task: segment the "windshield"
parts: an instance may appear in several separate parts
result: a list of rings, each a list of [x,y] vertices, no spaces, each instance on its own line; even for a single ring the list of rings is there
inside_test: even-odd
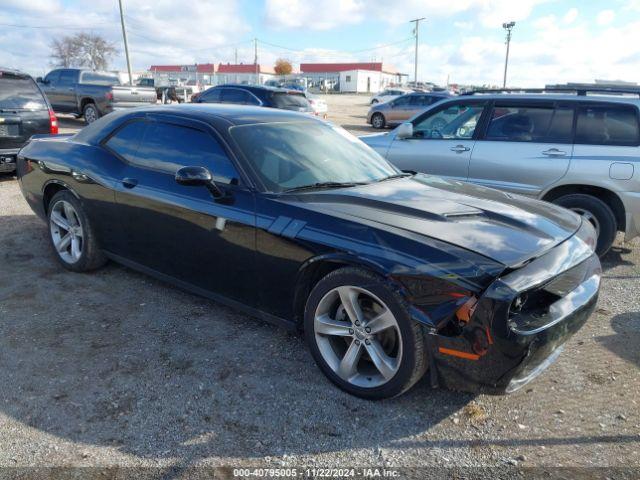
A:
[[[294,94],[288,93],[278,92],[273,94],[273,100],[276,107],[282,109],[298,111],[308,111],[311,109],[308,101],[303,94]]]
[[[107,72],[83,72],[81,78],[81,83],[86,84],[101,85],[105,86],[120,85],[120,81],[117,75],[111,74]]]
[[[358,139],[341,128],[326,124],[311,122],[298,122],[294,123],[268,123],[237,126],[230,129],[230,133],[239,146],[247,161],[268,191],[279,192],[317,183],[359,183],[376,181],[400,173],[397,169]]]
[[[16,75],[0,71],[0,110],[14,109],[33,110],[48,109],[43,96],[35,83],[30,77],[22,75]]]

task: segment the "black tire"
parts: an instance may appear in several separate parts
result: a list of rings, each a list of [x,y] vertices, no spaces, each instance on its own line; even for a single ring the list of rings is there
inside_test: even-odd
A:
[[[613,212],[609,206],[601,200],[593,196],[586,194],[569,194],[553,200],[553,203],[577,212],[582,214],[587,212],[594,217],[592,223],[597,224],[599,231],[596,248],[596,253],[601,257],[605,255],[609,250],[614,242],[617,231],[617,224],[615,216]]]
[[[411,388],[424,374],[428,367],[428,362],[422,327],[410,317],[405,300],[395,291],[388,284],[384,279],[364,269],[353,267],[344,267],[330,273],[318,282],[311,292],[306,303],[304,317],[305,337],[315,361],[327,378],[343,390],[358,397],[375,400],[393,397],[401,394]],[[401,335],[402,351],[398,368],[394,375],[383,384],[370,388],[355,385],[338,376],[324,358],[317,343],[314,325],[315,312],[322,299],[334,289],[342,286],[349,286],[363,288],[372,293],[385,303],[394,316]]]
[[[76,272],[85,272],[97,269],[103,266],[107,261],[107,259],[99,247],[93,228],[84,210],[80,201],[68,190],[61,190],[53,196],[49,204],[47,215],[49,222],[49,237],[51,241],[51,245],[57,259],[66,269]],[[72,262],[64,259],[56,247],[54,243],[51,225],[52,221],[51,216],[56,204],[63,201],[71,204],[77,215],[81,226],[82,232],[81,254],[77,260]]]
[[[83,108],[83,115],[86,124],[91,124],[100,117],[100,113],[95,104],[90,102],[86,104]]]
[[[381,129],[385,127],[386,125],[386,120],[383,114],[381,113],[375,113],[372,115],[371,122],[373,128]]]

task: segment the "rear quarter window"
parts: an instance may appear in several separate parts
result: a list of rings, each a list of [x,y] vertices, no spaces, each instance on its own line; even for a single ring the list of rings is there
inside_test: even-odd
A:
[[[579,107],[576,128],[576,143],[600,145],[640,145],[640,126],[638,120],[638,112],[635,107],[624,105],[598,105]]]
[[[0,109],[40,110],[48,108],[42,94],[38,88],[35,82],[31,77],[24,75],[17,75],[4,72],[0,72]]]

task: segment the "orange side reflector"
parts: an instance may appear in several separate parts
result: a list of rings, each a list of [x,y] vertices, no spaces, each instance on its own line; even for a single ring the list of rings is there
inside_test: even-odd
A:
[[[454,356],[461,358],[475,361],[479,359],[480,355],[472,353],[441,347],[439,347],[439,352],[443,354]]]

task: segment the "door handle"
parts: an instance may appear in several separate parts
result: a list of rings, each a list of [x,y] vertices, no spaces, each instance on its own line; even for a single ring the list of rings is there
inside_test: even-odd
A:
[[[450,148],[451,151],[458,153],[462,153],[470,150],[470,148],[463,145],[457,145],[455,146]]]
[[[543,155],[550,156],[566,156],[566,152],[558,149],[556,148],[552,148],[542,152]]]
[[[122,181],[122,183],[124,187],[129,189],[133,188],[138,184],[138,180],[137,179],[129,178],[124,178]]]
[[[67,90],[70,91],[74,91],[74,88],[72,87],[68,87]]]

